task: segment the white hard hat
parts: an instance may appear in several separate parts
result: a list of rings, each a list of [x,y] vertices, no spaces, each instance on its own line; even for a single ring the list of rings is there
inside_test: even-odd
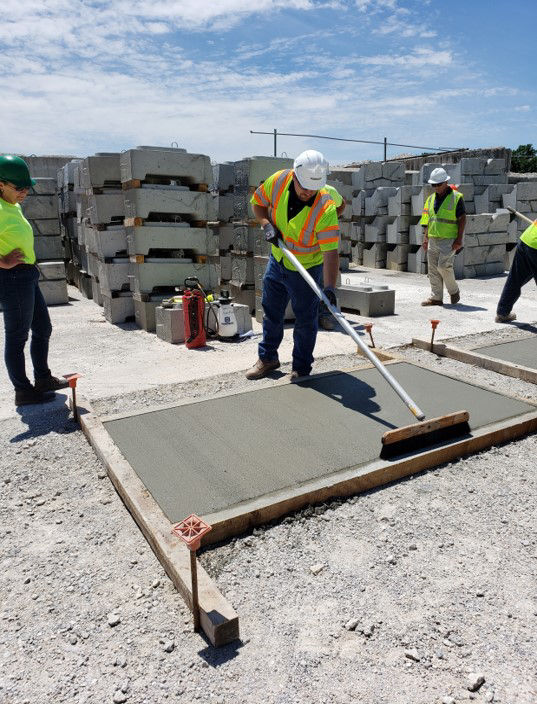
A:
[[[431,173],[429,178],[428,183],[434,185],[443,183],[447,182],[451,179],[443,167],[439,167],[434,169]]]
[[[329,165],[323,154],[315,150],[306,150],[296,157],[293,168],[300,185],[305,189],[310,190],[318,190],[324,187],[327,180]]]

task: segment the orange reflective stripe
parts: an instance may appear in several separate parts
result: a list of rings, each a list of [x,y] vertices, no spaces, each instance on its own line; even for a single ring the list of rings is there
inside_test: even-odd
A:
[[[262,207],[267,207],[271,203],[270,202],[267,198],[265,203],[256,191],[253,196],[254,199],[257,205],[259,205]]]
[[[266,201],[266,205],[268,206],[270,202],[270,199],[269,199],[264,186],[264,181],[260,186],[260,190],[262,191],[263,197],[264,197]]]
[[[331,238],[326,238],[328,239],[322,238],[318,238],[319,243],[324,245],[325,244],[335,243],[339,242],[339,237],[333,237]]]
[[[280,199],[285,189],[289,182],[292,177],[292,170],[286,170],[281,172],[279,176],[275,179],[273,187],[272,199],[273,207],[272,205],[274,211],[277,211]]]

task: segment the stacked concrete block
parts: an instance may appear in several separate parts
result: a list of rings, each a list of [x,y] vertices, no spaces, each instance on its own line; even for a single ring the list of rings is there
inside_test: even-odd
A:
[[[171,344],[180,344],[185,342],[185,336],[184,315],[182,301],[171,305],[158,306],[155,311],[156,329],[157,337]],[[233,306],[234,312],[237,322],[237,334],[242,335],[252,329],[252,320],[249,308],[245,305],[234,303]],[[205,306],[205,322],[207,327],[214,327],[214,316],[218,315],[217,304],[210,307],[207,303]]]
[[[337,189],[344,201],[346,207],[338,217],[340,242],[339,251],[339,265],[340,271],[347,271],[352,260],[352,255],[351,251],[352,243],[352,202],[354,190],[352,184],[352,171],[342,170],[334,170],[330,172],[327,183]]]
[[[495,213],[489,213],[467,216],[466,228],[464,238],[464,247],[455,258],[455,274],[457,278],[473,278],[479,276],[501,274],[505,269],[507,249],[510,243],[509,238],[509,212],[505,210],[499,210]]]
[[[155,311],[164,298],[168,298],[185,285],[185,279],[195,276],[206,291],[214,291],[218,286],[220,274],[217,236],[212,227],[217,221],[217,201],[212,191],[213,174],[209,156],[190,153],[183,149],[156,147],[139,147],[122,152],[120,160],[120,168],[125,210],[124,222],[130,266],[128,276],[133,299],[135,319],[139,326],[150,332],[156,329]]]
[[[502,203],[503,207],[510,207],[525,215],[531,219],[535,219],[537,212],[537,181],[521,181],[513,186],[512,190],[508,193],[502,194]],[[517,242],[522,232],[528,227],[528,223],[517,217],[510,225],[510,242]]]
[[[405,170],[403,162],[373,162],[360,166],[354,173],[352,179],[352,183],[355,188],[361,190],[375,189],[379,187],[398,187],[404,184],[405,178]]]
[[[351,310],[365,317],[371,317],[387,315],[393,315],[395,307],[395,291],[386,285],[365,285],[354,286],[347,284],[339,284],[336,290],[339,306],[345,310]]]
[[[254,156],[234,162],[234,183],[233,187],[234,221],[255,221],[254,215],[250,201],[251,196],[256,189],[267,177],[280,170],[293,168],[293,159],[259,156]]]
[[[234,216],[233,189],[234,191],[234,166],[233,162],[227,162],[213,165],[212,169],[213,183],[211,191],[215,202],[215,208],[217,215],[217,220],[221,223],[227,223],[232,221]]]
[[[32,227],[34,235],[34,251],[41,271],[40,282],[40,288],[48,305],[63,304],[68,302],[67,286],[64,263],[65,253],[62,241],[58,211],[57,181],[55,177],[35,177],[35,184],[21,205],[22,211]]]

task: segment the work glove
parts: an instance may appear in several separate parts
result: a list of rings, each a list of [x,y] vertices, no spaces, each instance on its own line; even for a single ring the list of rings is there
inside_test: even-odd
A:
[[[275,246],[278,246],[278,239],[281,238],[281,234],[278,229],[273,226],[272,223],[266,223],[263,227],[264,232],[266,241]]]

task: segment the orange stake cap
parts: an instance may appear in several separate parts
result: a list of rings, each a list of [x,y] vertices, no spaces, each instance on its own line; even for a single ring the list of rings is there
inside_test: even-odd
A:
[[[82,377],[82,375],[78,373],[74,373],[70,374],[67,374],[62,377],[69,381],[69,387],[72,388],[76,388],[77,383],[77,379]]]
[[[435,329],[436,329],[440,322],[440,320],[434,319],[430,320],[433,331]]]
[[[195,514],[192,514],[172,527],[172,533],[185,542],[190,551],[196,551],[200,546],[201,538],[213,528]]]
[[[373,323],[366,323],[365,322],[364,327],[367,332],[370,332],[373,326]]]

